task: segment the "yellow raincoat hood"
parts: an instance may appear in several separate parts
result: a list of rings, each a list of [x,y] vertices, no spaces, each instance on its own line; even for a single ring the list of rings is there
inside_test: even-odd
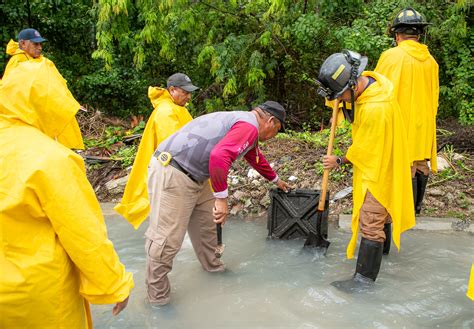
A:
[[[19,43],[11,39],[7,45],[6,49],[6,53],[11,56],[15,55],[16,54],[24,53],[24,51],[20,49],[19,48]]]
[[[40,60],[28,61],[23,62],[13,69],[14,74],[8,74],[2,81],[5,95],[11,95],[2,100],[0,111],[4,118],[14,121],[21,121],[37,128],[50,137],[70,148],[83,149],[84,147],[81,133],[75,116],[81,105],[74,98],[67,87],[66,81],[57,70],[53,62],[44,57]]]
[[[149,87],[148,91],[148,95],[154,109],[146,125],[139,147],[121,202],[113,208],[126,219],[137,229],[149,214],[150,209],[147,185],[147,171],[148,165],[154,152],[160,143],[165,139],[187,123],[193,119],[185,108],[174,103],[172,97],[166,89],[157,87]]]
[[[58,135],[70,122],[78,108],[59,74],[45,62],[27,61],[15,68],[15,72],[0,83],[0,312],[0,328],[92,328],[89,302],[107,304],[122,301],[129,295],[133,285],[133,279],[120,262],[111,242],[107,237],[107,231],[98,201],[86,177],[84,163],[81,157],[51,138]]]
[[[429,159],[432,172],[437,173],[436,117],[438,106],[439,88],[438,65],[430,54],[427,46],[412,40],[401,41],[398,46],[383,52],[374,71],[386,76],[393,84],[395,96],[399,104],[406,130],[409,151],[410,163],[422,160]]]
[[[406,145],[406,138],[399,107],[394,99],[392,83],[378,73],[365,71],[362,75],[373,77],[376,81],[365,90],[357,99],[355,105],[355,118],[352,128],[352,143],[347,152],[346,157],[353,165],[353,204],[352,227],[353,235],[347,250],[347,257],[352,259],[356,247],[359,224],[359,215],[367,190],[388,210],[393,222],[393,240],[398,249],[400,249],[400,234],[415,225],[414,207],[412,193],[410,167]]]

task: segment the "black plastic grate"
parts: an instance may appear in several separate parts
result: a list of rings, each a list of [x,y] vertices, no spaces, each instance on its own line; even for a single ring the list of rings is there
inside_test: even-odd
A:
[[[268,220],[267,222],[268,236],[272,238],[285,239],[306,238],[310,232],[318,234],[318,219],[317,208],[319,201],[321,191],[317,190],[303,189],[296,189],[286,193],[278,189],[272,189],[270,192],[271,204],[268,211]],[[325,206],[325,210],[319,218],[323,218],[320,224],[321,233],[326,239],[328,230],[327,224],[329,200],[329,192],[327,192]]]

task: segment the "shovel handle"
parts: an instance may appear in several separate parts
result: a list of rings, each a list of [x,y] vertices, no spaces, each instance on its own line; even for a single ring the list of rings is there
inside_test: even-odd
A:
[[[222,245],[222,228],[221,224],[216,224],[217,239],[217,243],[218,245]]]
[[[326,155],[328,156],[332,154],[333,146],[335,131],[337,123],[337,116],[339,109],[339,101],[336,99],[334,102],[332,116],[330,133],[328,146]],[[325,169],[323,174],[322,187],[322,191],[320,197],[318,206],[318,210],[322,212],[325,208],[326,195],[327,191],[327,187],[329,175],[329,169]]]

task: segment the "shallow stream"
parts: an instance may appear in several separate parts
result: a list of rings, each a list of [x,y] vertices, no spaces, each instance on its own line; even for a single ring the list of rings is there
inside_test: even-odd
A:
[[[402,237],[402,249],[400,255],[392,244],[392,254],[383,258],[381,271],[373,289],[364,293],[346,294],[329,285],[332,281],[347,278],[355,271],[355,260],[346,260],[344,251],[351,235],[330,225],[329,236],[331,245],[325,258],[310,251],[301,250],[304,240],[267,240],[266,218],[248,221],[236,218],[229,219],[224,228],[224,241],[226,248],[223,258],[227,268],[225,273],[209,274],[202,269],[194,254],[190,241],[186,239],[175,261],[170,277],[172,288],[171,304],[164,306],[150,306],[145,299],[145,264],[143,235],[147,222],[137,232],[119,216],[108,215],[106,220],[110,238],[128,270],[134,272],[135,286],[127,308],[115,318],[111,313],[112,305],[93,305],[92,309],[95,328],[156,328],[160,329],[183,328],[293,328],[303,329],[324,328],[474,328],[474,303],[466,297],[468,278],[474,252],[474,237],[466,232],[441,233],[414,231],[405,233]]]

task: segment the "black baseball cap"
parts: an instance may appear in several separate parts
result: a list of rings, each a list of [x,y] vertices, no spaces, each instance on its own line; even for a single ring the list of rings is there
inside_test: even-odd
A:
[[[267,101],[257,106],[259,108],[269,113],[280,121],[281,125],[281,127],[280,131],[283,132],[285,131],[285,126],[286,112],[283,106],[277,102],[275,101]]]
[[[188,92],[192,92],[200,88],[198,87],[193,85],[191,80],[186,74],[180,73],[175,73],[168,78],[167,83],[167,88],[168,88],[172,86],[178,87]]]
[[[37,30],[30,28],[26,28],[28,29],[24,29],[19,33],[18,38],[19,42],[21,40],[29,40],[29,41],[41,43],[42,42],[47,41],[47,39],[43,38]]]

